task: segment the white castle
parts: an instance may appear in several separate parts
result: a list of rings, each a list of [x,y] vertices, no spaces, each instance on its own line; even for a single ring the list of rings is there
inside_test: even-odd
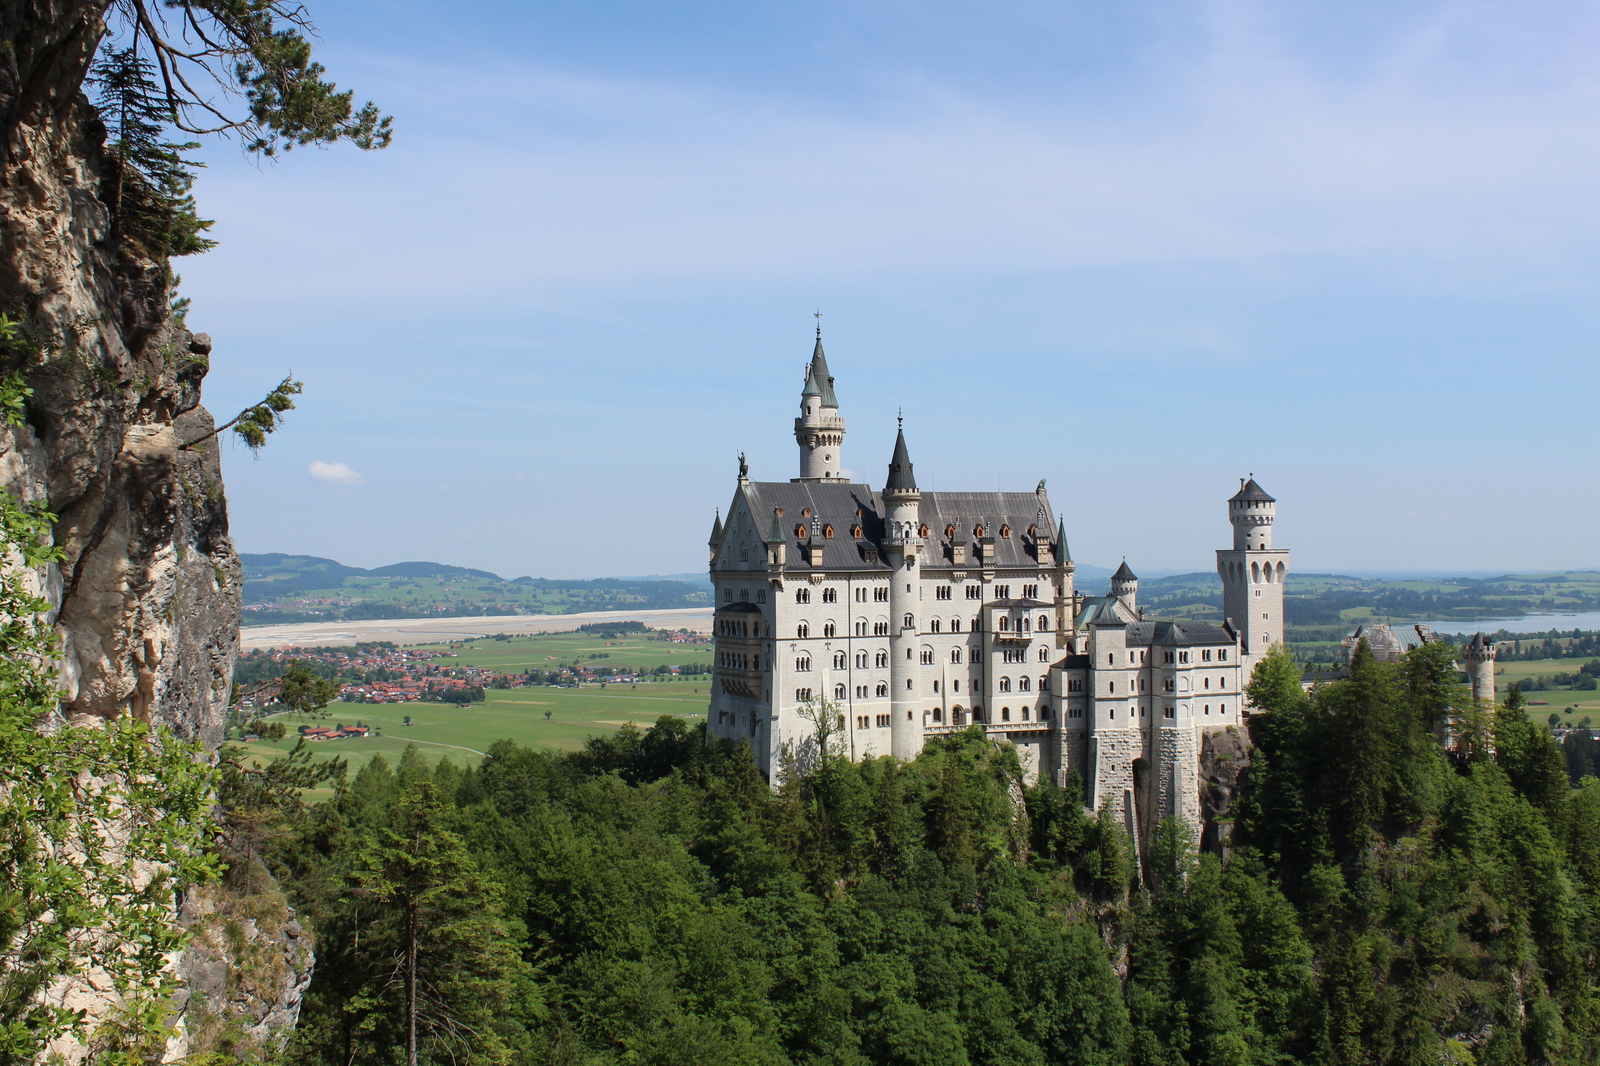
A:
[[[1088,806],[1111,805],[1128,826],[1142,832],[1167,815],[1200,824],[1200,753],[1204,735],[1239,725],[1245,712],[1242,686],[1254,662],[1281,638],[1288,551],[1272,547],[1275,501],[1251,479],[1227,502],[1234,546],[1216,553],[1224,590],[1224,624],[1145,620],[1137,604],[1138,581],[1125,562],[1112,578],[1110,596],[1078,594],[1063,521],[1053,513],[1043,480],[1033,492],[931,492],[918,489],[903,430],[898,434],[882,491],[849,481],[842,471],[845,428],[819,332],[793,430],[800,448],[800,476],[785,482],[752,481],[743,462],[725,524],[719,513],[710,538],[710,572],[714,590],[715,678],[707,717],[712,736],[748,740],[763,773],[780,774],[784,752],[801,756],[815,745],[814,715],[825,700],[842,716],[844,750],[854,759],[888,754],[906,761],[918,755],[927,737],[982,725],[989,738],[1014,744],[1027,771],[1065,784],[1072,770],[1082,775]]]

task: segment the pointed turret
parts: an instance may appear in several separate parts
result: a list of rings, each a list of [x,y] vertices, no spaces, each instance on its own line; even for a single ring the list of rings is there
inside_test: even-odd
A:
[[[800,476],[796,481],[849,481],[842,469],[842,443],[845,432],[845,423],[838,413],[838,402],[823,350],[819,329],[811,361],[807,366],[800,404],[801,414],[795,421],[795,436],[800,449]]]
[[[1111,595],[1121,601],[1131,615],[1138,617],[1136,603],[1138,580],[1124,559],[1117,571],[1112,576],[1110,585]]]
[[[1137,582],[1137,577],[1130,569],[1125,560],[1123,560],[1117,571],[1113,575],[1111,579],[1113,583],[1122,582]]]
[[[724,526],[720,518],[720,507],[714,520],[714,524],[708,542],[710,560],[714,568],[719,549],[724,535]]]
[[[914,493],[918,492],[902,428],[897,431],[897,437],[884,489],[885,496],[892,493]]]
[[[1071,557],[1064,526],[1064,516],[1059,521],[1056,539],[1056,549],[1058,562],[1063,565],[1072,563]]]

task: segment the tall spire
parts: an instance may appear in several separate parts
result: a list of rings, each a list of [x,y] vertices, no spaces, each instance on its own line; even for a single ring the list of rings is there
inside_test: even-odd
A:
[[[839,405],[834,389],[834,380],[829,372],[822,344],[819,325],[813,354],[808,372],[808,394],[821,395],[821,407],[837,409]],[[809,390],[813,379],[816,386],[816,392],[811,394]]]
[[[709,540],[710,547],[714,550],[718,547],[723,536],[724,528],[720,518],[720,508],[718,508],[716,514],[712,531]]]
[[[897,437],[884,489],[885,493],[896,492],[918,492],[913,473],[913,465],[910,460],[904,436],[903,425],[897,431]]]
[[[1056,550],[1059,562],[1066,563],[1072,562],[1067,542],[1064,523],[1064,517],[1060,517],[1058,526]]]
[[[849,481],[843,470],[841,449],[845,432],[845,423],[838,413],[838,402],[823,350],[819,328],[812,357],[806,368],[800,405],[801,413],[795,422],[795,433],[800,452],[800,476],[796,481]]]

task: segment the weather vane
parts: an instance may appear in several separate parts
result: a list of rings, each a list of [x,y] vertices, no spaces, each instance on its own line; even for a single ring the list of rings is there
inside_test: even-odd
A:
[[[814,313],[814,317],[817,321],[816,326],[817,337],[820,341],[820,319],[821,313],[819,307]]]
[[[897,408],[897,429],[903,429],[903,408]]]

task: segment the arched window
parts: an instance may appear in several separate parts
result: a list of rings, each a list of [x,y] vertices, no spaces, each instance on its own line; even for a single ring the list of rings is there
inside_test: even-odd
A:
[[[860,637],[867,635],[868,623],[864,620],[858,620],[855,624],[854,631],[856,636]]]
[[[954,705],[951,710],[951,724],[957,726],[965,724],[965,711],[961,705]]]
[[[846,698],[846,686],[841,683],[834,686],[834,698],[841,701]]]
[[[954,664],[960,664],[962,661],[962,649],[958,647],[951,649],[950,661]]]
[[[941,619],[935,618],[930,621],[930,629],[932,633],[937,634],[941,632]]]
[[[844,669],[847,665],[847,661],[846,654],[842,651],[834,653],[833,660],[833,665],[834,669]]]
[[[825,603],[833,603],[837,601],[837,589],[830,587],[823,589],[822,600]]]
[[[941,724],[943,721],[943,712],[941,708],[935,708],[932,713],[932,721],[936,724]]]
[[[1009,616],[1001,615],[998,620],[998,629],[1002,632],[1008,632],[1010,627],[1010,621]]]
[[[903,616],[903,628],[913,628],[915,627],[913,615],[908,613]]]
[[[1011,719],[1010,707],[1002,707],[1001,714],[1001,722],[1009,722]]]
[[[881,698],[888,696],[888,687],[886,682],[879,682],[876,687],[876,696]]]
[[[811,669],[811,659],[808,654],[797,657],[795,664],[796,671],[801,672],[809,672]]]
[[[1026,615],[1019,620],[1020,631],[1025,632],[1031,631],[1031,625],[1030,620]]]
[[[1047,662],[1049,657],[1049,649],[1046,647],[1039,647],[1038,660],[1041,662]]]
[[[1011,692],[1011,679],[1008,677],[1001,677],[999,681],[999,691],[1004,692]]]
[[[831,638],[836,635],[836,627],[832,620],[824,623],[823,632],[824,637]]]
[[[807,639],[809,636],[809,627],[807,623],[801,622],[797,628],[797,637],[800,639]]]
[[[1031,690],[1031,680],[1028,676],[1023,676],[1018,679],[1018,690],[1025,692]]]
[[[875,654],[875,666],[882,668],[887,666],[888,660],[888,655],[887,651],[881,650]]]
[[[1049,678],[1047,674],[1039,678],[1038,689],[1041,693],[1048,693],[1050,690]]]
[[[806,588],[799,588],[796,592],[795,602],[801,604],[808,604],[810,601],[810,590]]]
[[[951,630],[952,633],[961,633],[961,622],[960,618],[953,618],[950,620]]]
[[[1045,615],[1042,614],[1038,616],[1037,626],[1037,630],[1041,632],[1049,631],[1049,618]]]

